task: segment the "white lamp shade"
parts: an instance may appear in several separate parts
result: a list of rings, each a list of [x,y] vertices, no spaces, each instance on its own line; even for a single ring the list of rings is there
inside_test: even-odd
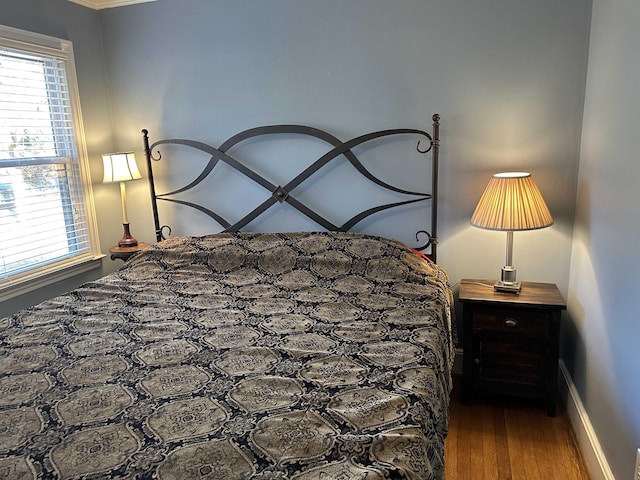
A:
[[[514,231],[538,229],[553,225],[553,220],[545,202],[537,186],[529,173],[521,172],[507,172],[494,175],[489,182],[472,216],[470,223],[474,226],[485,229],[504,231]]]
[[[143,177],[138,169],[135,159],[135,156],[133,152],[124,152],[122,153],[111,153],[102,155],[104,170],[103,183],[109,183],[126,181],[139,179]]]

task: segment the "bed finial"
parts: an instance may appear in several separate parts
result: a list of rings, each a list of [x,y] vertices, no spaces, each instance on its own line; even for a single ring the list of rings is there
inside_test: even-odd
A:
[[[432,141],[432,146],[435,146],[439,147],[440,145],[439,133],[440,119],[440,114],[435,113],[432,117],[433,123],[433,131],[434,137]]]
[[[149,146],[148,130],[146,129],[142,129],[141,132],[143,135],[143,141],[145,152],[145,156],[146,154],[149,158],[151,156],[151,152]]]

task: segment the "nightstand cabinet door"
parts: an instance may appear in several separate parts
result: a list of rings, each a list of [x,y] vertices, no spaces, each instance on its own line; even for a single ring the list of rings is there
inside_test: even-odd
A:
[[[549,416],[555,415],[557,387],[559,337],[561,310],[566,307],[555,285],[545,284],[524,284],[521,295],[496,292],[486,286],[487,281],[468,281],[462,280],[459,299],[463,304],[463,345],[464,349],[463,378],[463,402],[470,403],[475,393],[483,393],[516,396],[544,400]]]

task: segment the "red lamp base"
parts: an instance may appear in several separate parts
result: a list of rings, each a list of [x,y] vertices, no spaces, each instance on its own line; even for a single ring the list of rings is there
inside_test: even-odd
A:
[[[138,245],[138,241],[130,234],[129,225],[128,223],[123,223],[123,227],[124,231],[123,237],[118,241],[118,246],[123,247],[130,247]]]

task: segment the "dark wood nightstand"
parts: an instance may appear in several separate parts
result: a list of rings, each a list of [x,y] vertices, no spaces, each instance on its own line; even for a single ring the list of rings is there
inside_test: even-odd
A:
[[[121,247],[117,245],[113,246],[109,248],[110,257],[112,260],[121,259],[126,262],[130,257],[136,253],[149,247],[151,244],[144,242],[139,242],[136,246],[128,247]]]
[[[557,396],[557,382],[561,310],[566,309],[566,304],[555,284],[524,282],[520,294],[494,292],[492,280],[476,280],[462,279],[458,298],[463,305],[463,403],[471,403],[474,393],[485,393],[511,395],[544,400],[548,415],[555,416]]]

